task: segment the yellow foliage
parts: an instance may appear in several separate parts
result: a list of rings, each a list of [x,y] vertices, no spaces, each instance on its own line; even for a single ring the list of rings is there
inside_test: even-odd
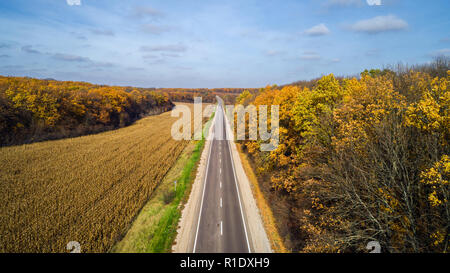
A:
[[[253,100],[254,105],[280,105],[280,136],[278,148],[268,153],[259,151],[258,141],[246,141],[247,150],[255,160],[258,170],[269,175],[272,188],[285,194],[295,216],[290,216],[303,238],[307,238],[303,251],[335,251],[361,249],[365,239],[376,237],[391,251],[445,251],[443,242],[448,238],[445,228],[448,223],[448,207],[450,167],[449,151],[450,127],[450,70],[445,77],[432,77],[427,73],[411,71],[404,73],[389,71],[371,70],[361,74],[361,78],[337,79],[331,74],[309,85],[300,86],[268,87],[258,93]]]

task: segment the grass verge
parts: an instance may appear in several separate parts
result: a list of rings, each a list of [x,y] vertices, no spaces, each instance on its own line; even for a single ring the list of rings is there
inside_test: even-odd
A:
[[[177,185],[175,192],[175,197],[171,204],[166,208],[164,213],[157,225],[154,235],[150,241],[148,247],[147,252],[156,253],[160,253],[171,252],[171,248],[176,235],[177,225],[181,215],[180,205],[185,196],[187,188],[191,186],[191,183],[195,178],[197,163],[199,161],[205,142],[204,137],[202,140],[198,141],[192,154],[189,160],[188,160],[176,185]]]
[[[167,174],[150,199],[139,214],[123,239],[112,248],[111,252],[142,253],[164,253],[171,252],[172,245],[176,237],[177,226],[181,215],[182,206],[186,201],[189,195],[192,184],[195,178],[197,168],[205,142],[205,137],[198,141],[193,141],[187,145],[177,161]],[[214,115],[214,113],[210,118],[209,125]],[[210,127],[207,124],[205,131]],[[175,189],[175,181],[177,181]]]

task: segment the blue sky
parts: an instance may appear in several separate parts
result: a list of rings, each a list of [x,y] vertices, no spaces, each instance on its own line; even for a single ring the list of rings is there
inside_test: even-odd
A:
[[[102,84],[127,85],[146,87],[261,87],[271,84],[284,84],[299,80],[306,80],[330,73],[337,75],[354,75],[367,68],[379,68],[400,62],[412,64],[429,62],[436,55],[450,55],[450,0],[421,1],[417,0],[247,0],[172,1],[102,0],[0,0],[0,74],[69,80],[79,80]]]

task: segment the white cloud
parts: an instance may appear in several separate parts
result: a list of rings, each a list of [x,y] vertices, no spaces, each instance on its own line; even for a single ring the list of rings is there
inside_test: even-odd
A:
[[[34,49],[33,48],[31,45],[27,45],[25,46],[24,46],[21,48],[23,52],[25,52],[31,54],[43,54],[39,51]]]
[[[378,57],[380,54],[380,50],[378,49],[371,49],[367,51],[366,51],[365,55],[369,57]]]
[[[142,46],[140,49],[141,52],[184,52],[186,51],[186,47],[184,45],[178,44],[170,44],[172,45],[168,45],[150,46]]]
[[[78,56],[77,55],[63,54],[57,53],[53,55],[53,58],[57,60],[69,62],[91,62],[90,58]]]
[[[164,15],[161,11],[154,9],[150,7],[136,7],[133,14],[135,17],[142,18],[146,17],[155,18],[163,17]]]
[[[432,52],[430,55],[434,57],[445,56],[450,56],[450,48],[446,48],[442,49]]]
[[[66,0],[67,4],[71,6],[75,5],[80,6],[81,4],[81,0]]]
[[[304,53],[304,54],[300,56],[300,59],[305,60],[317,60],[321,59],[321,56],[317,53],[313,51],[307,51],[305,52]]]
[[[113,36],[115,35],[113,31],[109,30],[96,29],[92,29],[90,30],[92,34],[99,35],[109,36]]]
[[[322,23],[322,24],[317,25],[305,31],[304,33],[310,36],[319,36],[326,35],[330,33],[330,31],[326,26],[326,25]]]
[[[367,4],[371,6],[377,5],[376,6],[382,5],[381,4],[381,0],[367,0]]]
[[[150,24],[146,24],[141,26],[142,31],[143,31],[150,34],[156,34],[156,35],[171,31],[173,28],[169,26],[161,26]]]
[[[337,6],[362,6],[362,0],[328,0],[325,5],[326,6],[330,7]]]
[[[265,53],[266,56],[277,56],[282,54],[283,53],[282,51],[274,50],[267,50]]]
[[[355,31],[359,32],[363,32],[373,34],[390,31],[398,31],[406,29],[408,27],[408,23],[404,20],[400,19],[393,15],[389,15],[385,16],[379,16],[369,19],[359,21],[352,25],[350,28]]]

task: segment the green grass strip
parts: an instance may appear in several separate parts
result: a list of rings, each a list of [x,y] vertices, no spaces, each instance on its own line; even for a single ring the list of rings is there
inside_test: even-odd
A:
[[[205,136],[204,138],[205,131],[209,129],[209,126],[205,126],[205,130],[202,135],[202,139],[198,141],[191,156],[185,166],[177,182],[175,197],[167,207],[158,223],[153,236],[150,240],[147,251],[151,253],[167,253],[171,252],[172,245],[176,236],[177,227],[181,214],[179,205],[184,198],[187,198],[186,194],[187,194],[186,190],[194,180],[196,175],[196,168],[201,156],[205,142]],[[214,117],[214,112],[210,119],[211,122]]]

